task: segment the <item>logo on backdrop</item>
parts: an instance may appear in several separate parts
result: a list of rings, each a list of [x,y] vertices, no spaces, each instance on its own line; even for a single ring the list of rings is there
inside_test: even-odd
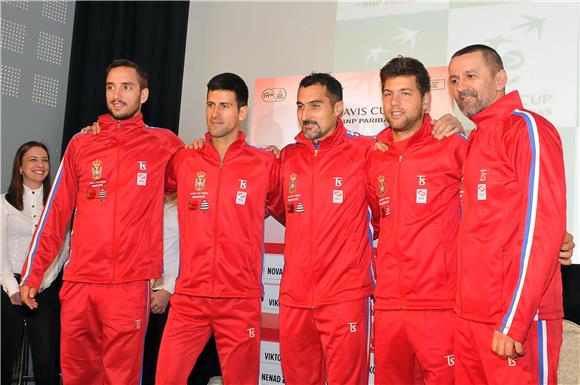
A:
[[[267,88],[262,91],[262,100],[269,103],[272,102],[281,102],[285,99],[287,95],[287,91],[283,88]]]

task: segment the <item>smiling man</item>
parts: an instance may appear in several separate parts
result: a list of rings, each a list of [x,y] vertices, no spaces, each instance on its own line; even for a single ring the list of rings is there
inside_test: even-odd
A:
[[[566,191],[561,140],[555,127],[543,117],[524,108],[517,90],[506,94],[507,75],[497,51],[484,45],[472,45],[456,51],[449,64],[450,88],[462,112],[477,125],[470,135],[464,169],[463,217],[458,238],[458,281],[456,310],[459,317],[456,338],[456,381],[460,384],[556,384],[559,354],[562,337],[562,287],[558,256],[565,234],[566,214]]]
[[[121,59],[112,62],[106,72],[105,90],[108,113],[98,118],[102,133],[95,135],[77,134],[69,144],[62,160],[27,257],[22,274],[21,298],[32,310],[38,306],[35,297],[44,272],[55,258],[63,240],[66,227],[74,211],[75,216],[69,257],[65,265],[61,297],[61,364],[64,383],[68,385],[104,384],[111,385],[135,385],[139,383],[144,341],[149,311],[150,279],[158,278],[162,271],[162,224],[165,169],[171,157],[183,144],[170,130],[145,126],[140,107],[148,99],[147,75],[136,63]]]
[[[207,126],[206,145],[198,150],[189,149],[179,152],[171,162],[168,173],[168,189],[177,189],[181,253],[180,258],[180,271],[163,335],[158,360],[156,385],[184,385],[201,351],[213,332],[215,336],[224,385],[254,385],[258,383],[259,369],[262,271],[264,219],[273,211],[279,200],[279,164],[274,155],[267,151],[248,145],[240,128],[248,113],[248,90],[244,81],[234,73],[223,73],[212,78],[207,85],[206,118]]]
[[[416,59],[400,56],[389,61],[380,71],[385,118],[390,125],[378,135],[377,139],[389,145],[389,152],[374,151],[369,157],[367,164],[367,184],[371,206],[380,218],[380,229],[377,247],[374,332],[375,336],[375,384],[409,385],[414,383],[417,361],[425,384],[454,384],[454,347],[455,317],[453,310],[456,280],[456,240],[460,217],[459,198],[462,168],[466,145],[465,136],[460,134],[437,140],[431,134],[433,122],[428,112],[431,106],[430,77],[424,65]]]

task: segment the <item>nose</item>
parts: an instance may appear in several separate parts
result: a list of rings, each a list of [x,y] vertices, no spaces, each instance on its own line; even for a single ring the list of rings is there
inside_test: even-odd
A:
[[[395,93],[394,92],[391,98],[391,106],[398,106],[400,103],[400,98],[399,94]]]
[[[111,90],[111,94],[114,100],[119,99],[120,97],[120,89],[117,87],[116,87]]]
[[[311,117],[311,112],[307,105],[303,107],[303,108],[298,110],[298,113],[301,120],[309,120],[310,115]]]
[[[460,92],[464,91],[467,87],[466,88],[466,83],[463,78],[458,78],[453,86],[456,92]]]
[[[217,107],[215,106],[211,107],[210,108],[210,115],[213,119],[214,118],[218,117],[219,113],[219,111]]]

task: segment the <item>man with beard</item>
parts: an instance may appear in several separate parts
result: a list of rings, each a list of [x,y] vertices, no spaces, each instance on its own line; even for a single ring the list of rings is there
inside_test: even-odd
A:
[[[462,384],[556,384],[559,353],[562,337],[562,285],[557,259],[565,232],[566,194],[562,148],[558,133],[552,124],[538,114],[524,109],[518,92],[505,93],[507,75],[498,52],[484,45],[472,45],[456,51],[449,64],[450,87],[462,112],[477,125],[469,138],[464,170],[463,216],[458,237],[458,280],[456,310],[458,317],[456,340],[456,382]]]
[[[376,384],[414,384],[417,361],[425,384],[454,384],[454,348],[455,316],[453,310],[456,280],[456,237],[460,218],[459,197],[462,168],[467,139],[461,133],[437,141],[431,134],[433,123],[428,113],[431,104],[430,77],[422,63],[415,59],[399,56],[386,64],[380,71],[384,114],[389,126],[378,135],[376,139],[389,145],[389,152],[374,151],[367,160],[367,185],[371,206],[380,219],[376,264],[375,315],[374,319]]]
[[[340,118],[343,111],[342,86],[333,76],[323,73],[313,73],[300,81],[297,100],[297,115],[302,132],[296,137],[297,143],[286,146],[281,153],[281,175],[286,223],[285,242],[285,260],[280,289],[280,310],[279,319],[281,364],[286,383],[290,385],[325,384],[368,384],[368,338],[370,326],[370,298],[374,285],[371,270],[372,247],[364,179],[365,159],[375,140],[346,130]]]
[[[109,113],[97,118],[102,132],[97,136],[78,134],[71,140],[62,160],[23,268],[21,288],[22,299],[32,310],[38,306],[35,297],[44,272],[56,256],[62,242],[67,223],[75,212],[70,256],[65,264],[64,282],[61,292],[61,364],[64,384],[139,384],[143,344],[149,311],[150,279],[160,277],[162,270],[162,224],[165,169],[171,157],[183,144],[173,133],[165,129],[147,127],[142,120],[141,106],[148,99],[147,75],[136,63],[126,60],[114,60],[106,71],[106,100]]]

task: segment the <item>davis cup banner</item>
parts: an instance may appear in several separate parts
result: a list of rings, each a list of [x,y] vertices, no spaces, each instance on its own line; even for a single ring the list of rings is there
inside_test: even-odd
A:
[[[281,148],[294,141],[294,137],[300,132],[296,112],[296,100],[299,83],[303,76],[266,78],[256,80],[253,99],[253,112],[249,135],[251,144],[258,146],[275,145]],[[283,252],[284,228],[270,217],[266,222],[263,272],[264,296],[262,303],[262,332],[260,376],[260,384],[267,385],[284,383],[281,367],[278,332],[279,286],[284,264]],[[345,110],[342,118],[347,129],[366,135],[375,135],[386,126],[383,113],[379,72],[341,73],[333,74],[343,85]],[[449,92],[447,67],[429,67],[432,97],[431,115],[435,120],[442,115],[453,111],[453,102]],[[371,349],[370,384],[374,383],[373,347],[371,331]]]

